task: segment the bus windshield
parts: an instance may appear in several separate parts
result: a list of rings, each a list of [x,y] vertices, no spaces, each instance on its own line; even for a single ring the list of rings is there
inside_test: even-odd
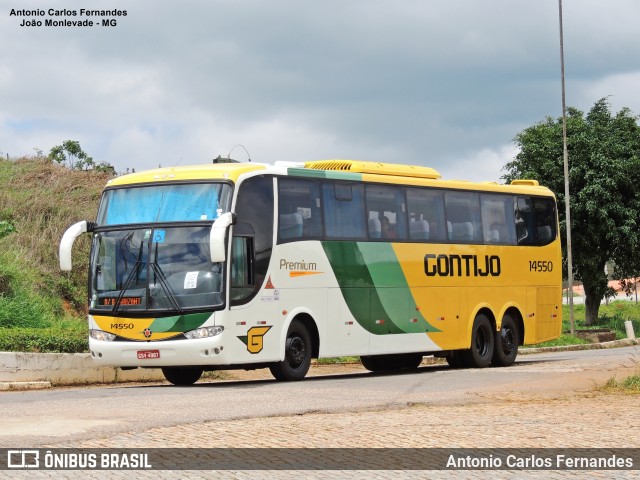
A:
[[[90,269],[90,307],[93,311],[115,314],[119,312],[142,313],[149,311],[174,312],[203,309],[212,310],[223,305],[222,263],[211,262],[209,242],[211,223],[229,208],[232,188],[228,183],[179,183],[144,186],[131,186],[106,190],[103,196],[97,219],[97,228],[94,236]]]
[[[231,191],[231,186],[221,183],[199,183],[195,184],[167,184],[113,189],[105,191],[98,214],[97,222],[98,226],[133,224],[144,224],[173,222],[213,221],[221,214],[228,211]]]
[[[184,310],[203,309],[212,309],[223,304],[222,264],[209,261],[209,226],[145,228],[100,232],[94,234],[93,256],[91,264],[91,310],[105,313],[159,311],[180,312]]]

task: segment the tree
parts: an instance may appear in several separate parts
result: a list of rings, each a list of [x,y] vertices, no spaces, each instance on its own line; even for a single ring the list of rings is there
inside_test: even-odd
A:
[[[626,107],[613,116],[607,99],[603,98],[595,103],[586,116],[575,108],[568,108],[567,131],[571,211],[572,246],[575,278],[583,282],[585,293],[586,325],[592,325],[597,321],[600,302],[609,288],[604,268],[607,261],[612,261],[620,272],[634,271],[640,251],[640,128],[637,122],[638,118]],[[562,119],[547,119],[524,130],[513,139],[520,150],[513,161],[505,165],[503,179],[510,181],[517,178],[535,178],[554,192],[557,198],[564,255],[566,260],[566,227],[563,164]]]
[[[65,140],[62,145],[55,146],[51,149],[49,157],[58,164],[65,165],[72,170],[87,170],[94,166],[93,158],[89,156],[82,150],[78,141]]]
[[[116,176],[116,172],[115,169],[110,163],[106,162],[101,162],[97,164],[95,164],[94,169],[95,170],[102,173],[106,173],[112,176]]]

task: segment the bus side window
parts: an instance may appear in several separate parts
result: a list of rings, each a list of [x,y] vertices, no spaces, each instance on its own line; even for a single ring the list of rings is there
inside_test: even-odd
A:
[[[484,244],[498,244],[515,245],[515,233],[513,213],[514,211],[514,196],[505,195],[481,194],[481,205],[483,232]]]
[[[244,299],[252,294],[255,288],[253,272],[253,237],[247,237],[233,236],[232,252],[231,273],[231,289],[230,293],[232,302]]]
[[[236,204],[237,225],[233,228],[232,259],[232,271],[236,268],[237,282],[242,281],[243,276],[242,272],[250,271],[251,275],[247,277],[252,283],[251,288],[247,287],[236,291],[231,298],[232,305],[240,305],[248,302],[255,296],[266,279],[266,275],[272,251],[274,219],[273,178],[266,176],[258,176],[247,179],[240,184]],[[245,254],[250,265],[246,268],[243,264]],[[236,267],[234,260],[239,262]],[[235,248],[241,249],[237,253]]]
[[[278,238],[280,242],[288,240],[298,240],[304,238],[322,238],[322,223],[320,203],[320,193],[319,182],[314,181],[280,178],[278,182],[279,193]]]
[[[444,203],[442,191],[438,190],[411,188],[407,190],[407,206],[409,221],[409,239],[418,241],[441,242],[446,241],[447,232],[444,217]]]
[[[534,198],[533,201],[535,214],[536,236],[536,245],[544,245],[548,244],[556,238],[556,219],[555,204],[553,200],[549,198]]]
[[[368,221],[369,233],[370,239],[407,239],[406,208],[404,197],[402,190],[396,187],[383,186],[379,185],[366,185],[366,192],[367,215]]]
[[[451,191],[445,192],[445,207],[450,241],[464,243],[481,243],[482,239],[481,220],[479,198],[479,194],[473,192]]]
[[[356,184],[340,182],[330,183],[327,182],[322,184],[323,199],[323,213],[325,224],[325,229],[326,237],[331,238],[344,238],[357,239],[366,237],[366,233],[364,199],[364,186],[360,184]]]
[[[534,240],[532,229],[532,216],[531,199],[527,197],[517,197],[517,200],[515,210],[515,216],[516,236],[518,245],[528,245],[533,244]]]

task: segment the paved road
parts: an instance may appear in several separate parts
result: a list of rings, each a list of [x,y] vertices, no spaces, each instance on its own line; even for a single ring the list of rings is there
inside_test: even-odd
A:
[[[601,384],[616,374],[618,378],[636,372],[640,361],[640,348],[630,347],[607,350],[593,350],[520,356],[516,365],[505,369],[453,370],[441,365],[424,366],[414,373],[384,375],[365,373],[357,366],[351,367],[352,373],[328,376],[323,368],[316,369],[314,377],[298,383],[279,383],[272,380],[206,382],[186,389],[163,384],[136,386],[73,388],[38,391],[0,393],[0,447],[87,446],[148,446],[161,445],[198,446],[203,444],[221,446],[270,446],[291,443],[291,433],[280,435],[280,428],[287,432],[292,418],[302,422],[310,418],[338,418],[325,414],[344,415],[355,420],[359,414],[389,419],[390,413],[412,417],[422,418],[425,411],[441,414],[449,409],[464,409],[471,405],[497,407],[504,419],[529,413],[521,410],[520,402],[533,401],[537,410],[545,415],[554,408],[544,409],[545,403],[575,395],[590,395],[596,384]],[[431,435],[425,435],[426,424],[417,423],[419,434],[415,442],[426,447],[432,445]],[[260,437],[261,422],[275,422],[276,434]],[[256,425],[243,430],[238,437],[224,434],[225,429],[233,425]],[[343,441],[330,432],[320,440],[320,446],[333,446]],[[366,426],[360,433],[366,437],[369,426],[374,430],[393,426],[376,426],[369,418],[366,422],[348,420]],[[479,432],[474,432],[458,445],[478,444]],[[301,425],[296,431],[308,440],[300,445],[319,438],[314,434],[305,436],[305,426]],[[550,439],[533,441],[532,446],[546,445]],[[210,435],[220,425],[222,429],[220,436]],[[612,416],[623,418],[626,414],[621,410]],[[580,403],[576,403],[574,411],[581,411]],[[450,438],[461,433],[449,431]],[[361,446],[358,439],[351,446]],[[381,416],[369,412],[385,412]]]

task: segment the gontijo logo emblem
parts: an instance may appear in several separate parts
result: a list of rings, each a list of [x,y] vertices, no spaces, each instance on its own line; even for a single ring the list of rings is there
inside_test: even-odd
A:
[[[253,327],[249,329],[246,336],[240,336],[238,337],[241,341],[247,345],[247,349],[250,353],[254,354],[258,353],[262,350],[264,345],[263,338],[266,333],[271,329],[271,326],[261,326],[257,327]]]

